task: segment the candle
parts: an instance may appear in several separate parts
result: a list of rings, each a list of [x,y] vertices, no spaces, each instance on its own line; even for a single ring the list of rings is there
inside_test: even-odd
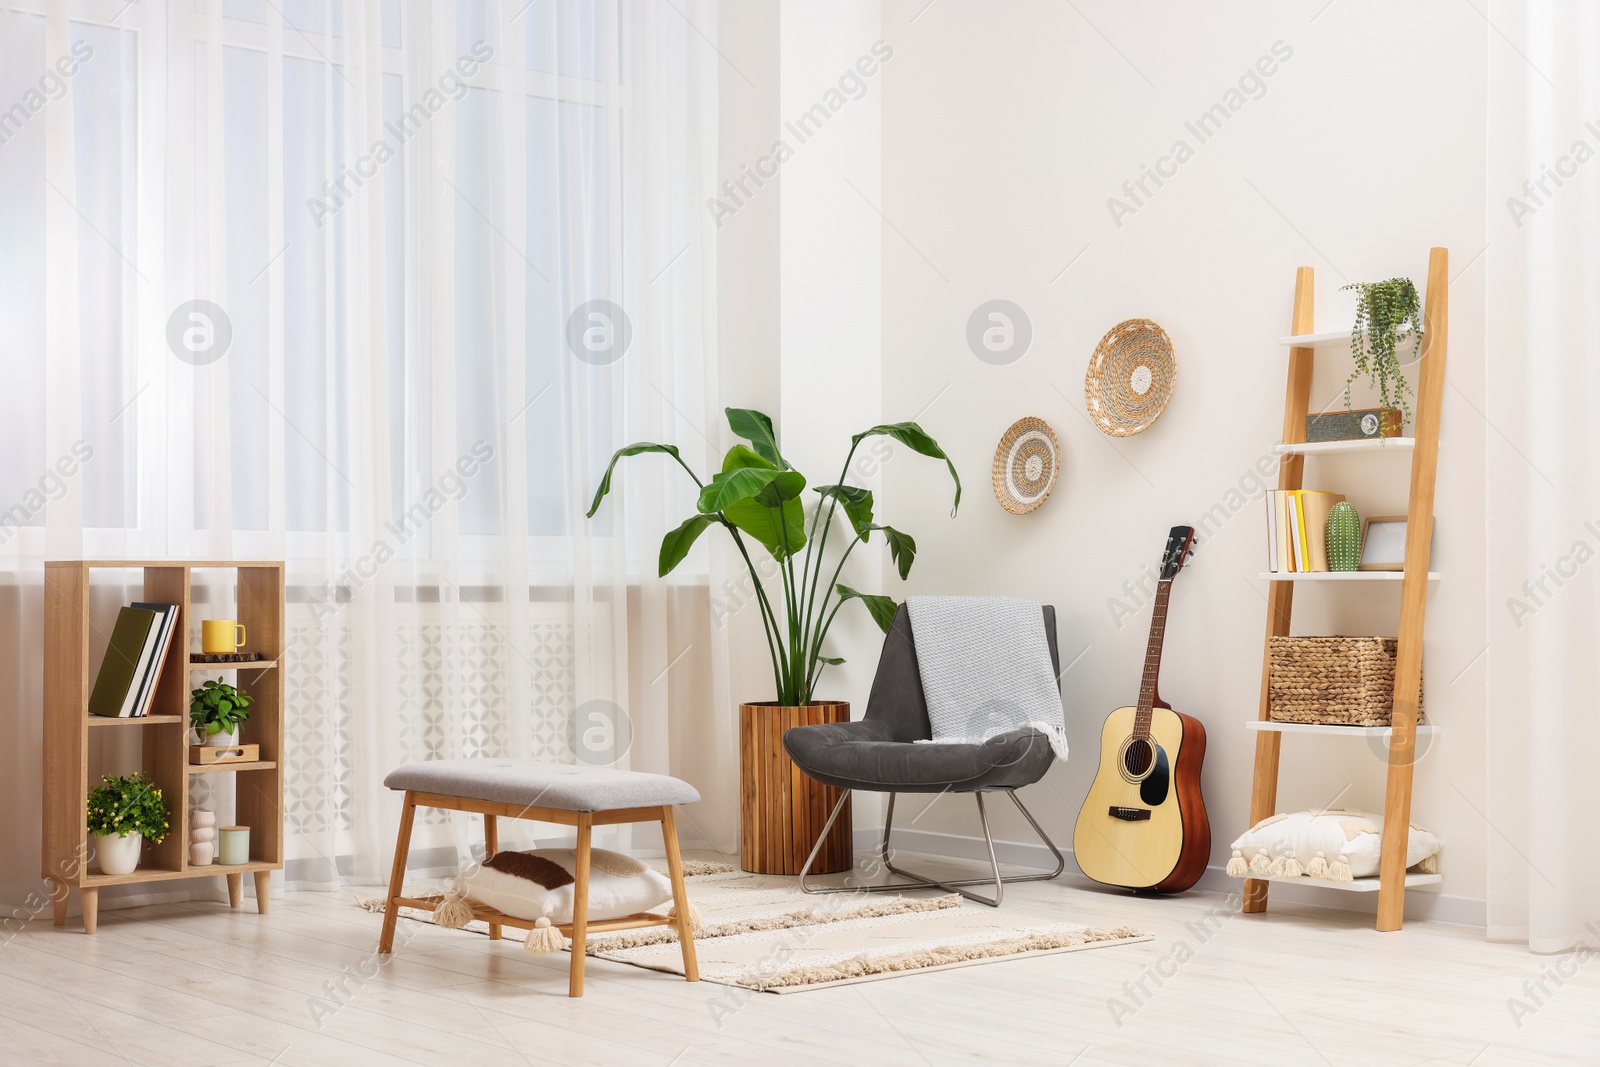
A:
[[[249,836],[250,828],[246,826],[219,827],[219,845],[217,862],[226,865],[237,865],[249,862]]]

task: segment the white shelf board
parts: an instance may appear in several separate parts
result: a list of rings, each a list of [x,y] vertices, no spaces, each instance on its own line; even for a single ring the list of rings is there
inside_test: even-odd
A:
[[[1391,733],[1393,728],[1381,726],[1366,727],[1254,720],[1248,720],[1245,728],[1255,731],[1314,734],[1348,737],[1383,737]],[[1428,736],[1440,733],[1440,727],[1428,724],[1416,726],[1416,736]]]
[[[1287,335],[1278,337],[1279,344],[1286,347],[1305,347],[1314,348],[1349,347],[1352,337],[1352,330],[1347,328],[1342,330],[1314,333],[1302,335]],[[1419,338],[1414,336],[1401,344],[1414,350]],[[1397,355],[1402,347],[1397,346]]]
[[[1291,878],[1281,877],[1266,877],[1251,875],[1252,879],[1283,884],[1302,885],[1361,893],[1374,893],[1380,890],[1380,880],[1377,876],[1356,879],[1346,882],[1303,876]],[[1405,878],[1406,889],[1436,889],[1442,882],[1442,874],[1408,873]]]
[[[1407,436],[1378,439],[1363,439],[1283,444],[1274,444],[1271,449],[1272,453],[1282,455],[1290,454],[1315,455],[1346,453],[1411,453],[1415,446],[1415,439]]]
[[[1272,581],[1295,581],[1299,582],[1316,581],[1330,582],[1351,581],[1401,581],[1404,577],[1404,571],[1371,571],[1333,572],[1260,572],[1258,576],[1261,580]],[[1438,581],[1441,577],[1440,573],[1429,571],[1427,577],[1427,581]]]

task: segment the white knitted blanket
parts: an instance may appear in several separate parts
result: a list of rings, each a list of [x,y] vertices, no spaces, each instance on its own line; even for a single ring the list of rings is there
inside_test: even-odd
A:
[[[929,743],[977,743],[1022,726],[1033,727],[1046,735],[1057,757],[1065,762],[1068,752],[1063,706],[1052,664],[1040,603],[1007,597],[912,596],[906,600],[933,737]]]

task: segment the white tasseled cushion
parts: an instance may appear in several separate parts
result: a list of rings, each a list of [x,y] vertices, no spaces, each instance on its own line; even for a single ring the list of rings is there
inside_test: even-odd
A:
[[[571,923],[574,895],[575,850],[571,849],[544,849],[525,852],[503,852],[460,878],[458,887],[465,896],[513,917],[534,920],[544,916],[556,925]],[[587,917],[591,920],[616,918],[648,910],[672,899],[671,883],[665,876],[630,856],[592,848]]]
[[[1347,810],[1329,809],[1325,811],[1303,811],[1278,815],[1261,822],[1234,841],[1230,848],[1240,851],[1247,862],[1264,848],[1273,860],[1284,859],[1291,850],[1301,867],[1309,866],[1320,850],[1330,865],[1342,854],[1346,858],[1351,878],[1375,876],[1379,869],[1383,815]],[[1408,836],[1406,864],[1408,868],[1439,852],[1442,846],[1436,835],[1413,825]]]

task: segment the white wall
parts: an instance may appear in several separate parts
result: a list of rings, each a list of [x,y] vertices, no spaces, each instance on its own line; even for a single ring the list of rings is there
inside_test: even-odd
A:
[[[1168,527],[1228,513],[1175,587],[1161,693],[1207,726],[1210,742],[1204,780],[1219,865],[1246,822],[1259,684],[1265,589],[1257,462],[1280,434],[1290,302],[1297,265],[1315,267],[1318,329],[1347,326],[1354,302],[1338,285],[1404,275],[1423,283],[1430,245],[1450,248],[1453,280],[1435,562],[1445,576],[1430,599],[1425,661],[1427,715],[1447,731],[1419,768],[1413,817],[1445,838],[1443,917],[1481,921],[1484,892],[1483,719],[1482,326],[1485,23],[1469,4],[1359,1],[1228,5],[1154,4],[884,0],[881,32],[895,52],[882,74],[882,416],[918,418],[950,450],[969,492],[958,519],[950,520],[944,475],[928,463],[890,462],[884,503],[922,548],[912,579],[892,593],[1001,593],[1035,597],[1058,605],[1073,759],[1025,795],[1050,832],[1065,843],[1093,772],[1100,720],[1135,699],[1149,615],[1122,590],[1158,557]],[[1083,370],[1102,333],[1128,317],[1153,317],[1172,335],[1179,367],[1176,394],[1162,419],[1144,435],[1118,442],[1103,435],[1084,416]],[[1362,741],[1285,740],[1280,807],[1338,804],[1382,810],[1383,762]],[[1026,414],[1051,422],[1066,453],[1060,483],[1042,510],[1021,519],[1002,512],[986,484],[993,448],[1006,426]],[[1298,632],[1395,633],[1399,587],[1302,588]],[[1308,467],[1307,486],[1345,491],[1365,514],[1404,513],[1405,459],[1378,456]],[[969,314],[994,297],[1017,302],[1032,321],[1032,345],[1017,363],[997,367],[977,360],[964,339]],[[821,377],[816,366],[792,366],[785,327],[785,429],[828,417],[820,396],[791,404],[787,389]],[[1121,188],[1184,139],[1194,154],[1136,204]],[[957,835],[977,832],[968,800],[942,799],[920,826]],[[1347,356],[1322,358],[1313,400],[1335,408]],[[1184,126],[1217,102],[1241,104],[1204,144]],[[822,235],[852,206],[843,199],[801,205]],[[1277,45],[1271,76],[1226,95]],[[1022,822],[999,806],[1001,837],[1028,839]],[[1118,598],[1139,612],[1117,624],[1107,604]],[[857,271],[850,244],[834,255],[839,271]],[[806,230],[791,215],[786,191],[784,235]],[[1109,196],[1137,209],[1113,221]]]
[[[878,3],[854,0],[781,4],[781,126],[775,136],[790,153],[782,165],[780,256],[782,439],[786,457],[816,485],[837,482],[853,435],[882,421],[881,281],[881,107],[884,73],[873,47],[881,38]],[[830,632],[826,651],[846,659],[845,665],[825,668],[817,698],[853,700],[856,718],[864,708],[881,635],[862,606],[853,603],[840,612]],[[853,554],[843,579],[863,592],[882,593],[887,571],[881,545]],[[863,445],[852,464],[853,482],[876,490],[881,486],[872,448]],[[878,821],[876,798],[864,797],[853,808],[857,820]],[[842,546],[848,525],[840,521],[829,543]]]

